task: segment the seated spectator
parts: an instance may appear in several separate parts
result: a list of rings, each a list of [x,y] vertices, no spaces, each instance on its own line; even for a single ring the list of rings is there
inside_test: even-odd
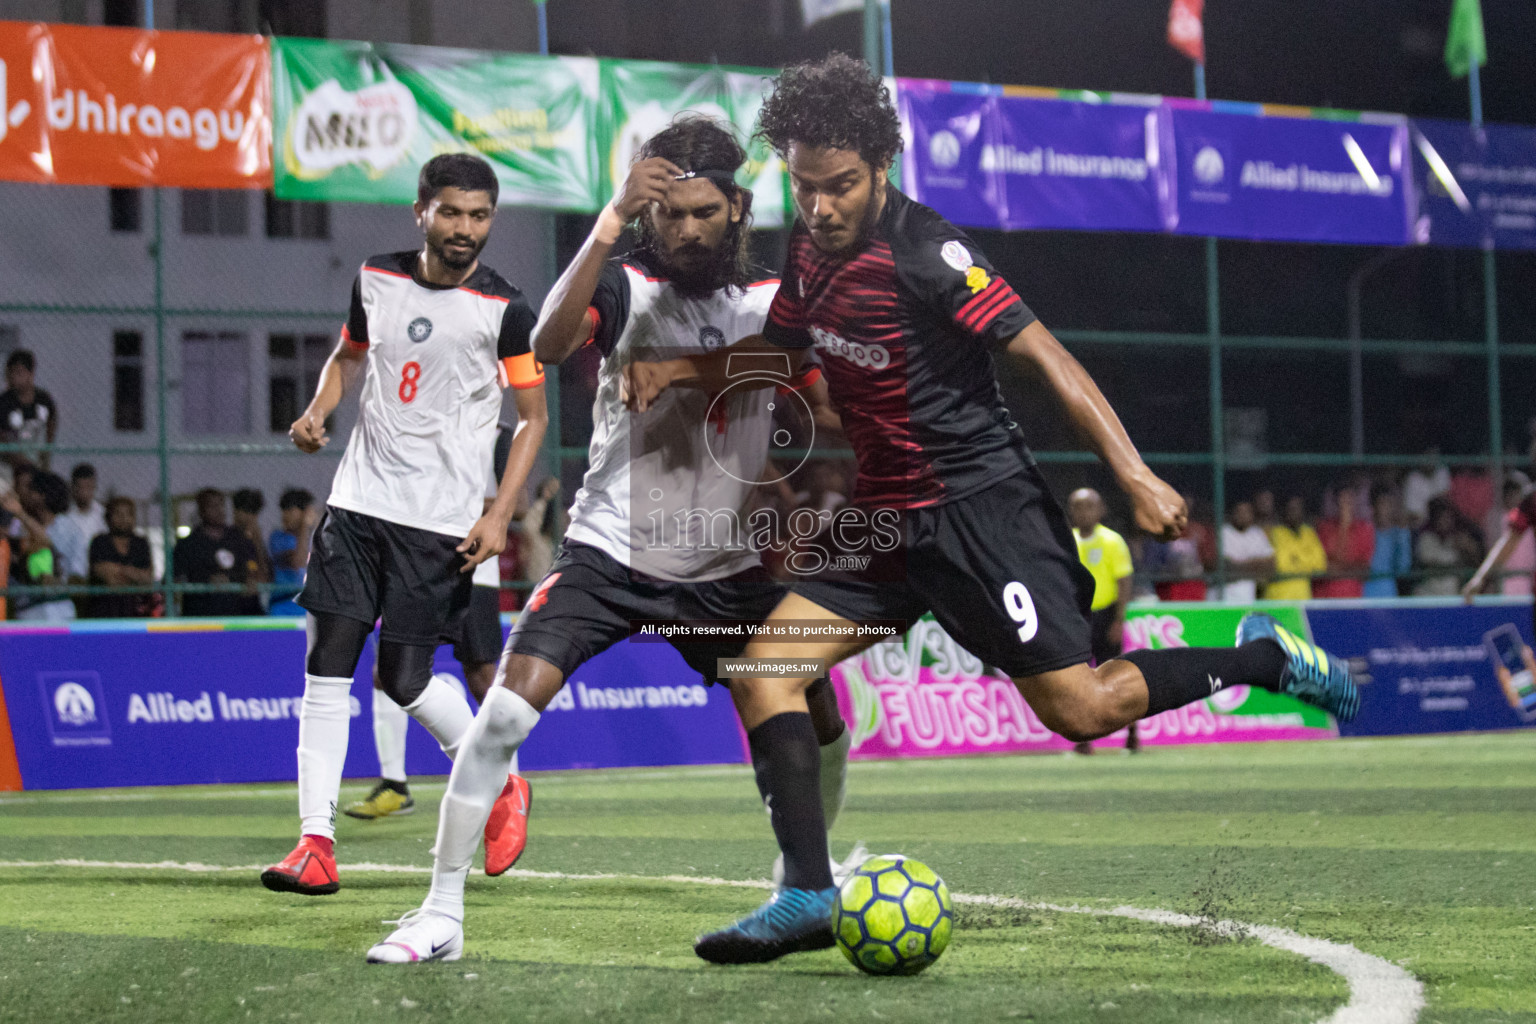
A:
[[[50,508],[41,494],[29,486],[25,495],[8,490],[0,499],[0,506],[13,517],[11,534],[16,543],[15,557],[11,560],[9,582],[13,586],[42,587],[64,582],[62,563],[49,538],[47,523],[59,514]],[[66,621],[76,617],[75,604],[66,597],[43,594],[21,594],[11,597],[10,608],[15,619],[25,621]]]
[[[1460,591],[1463,581],[1482,559],[1481,544],[1468,529],[1448,498],[1441,496],[1431,500],[1427,506],[1428,522],[1415,541],[1415,566],[1420,570],[1450,570],[1443,572],[1426,572],[1413,587],[1415,596],[1454,596]]]
[[[89,540],[75,523],[66,517],[70,504],[69,487],[59,475],[40,470],[24,478],[23,488],[17,492],[28,514],[45,528],[51,545],[60,560],[55,574],[59,582],[84,583],[89,573],[88,554]]]
[[[57,407],[49,392],[35,386],[35,357],[29,350],[17,349],[11,353],[6,362],[6,390],[0,394],[0,442],[52,444],[56,438],[58,419]],[[3,457],[14,466],[28,461],[27,455],[12,453]],[[49,452],[39,451],[36,460],[42,469],[50,468]]]
[[[1363,588],[1363,596],[1374,598],[1399,596],[1399,577],[1405,576],[1413,570],[1413,538],[1407,526],[1400,493],[1393,487],[1382,486],[1375,489],[1372,498],[1374,534],[1375,538],[1369,576]]]
[[[1273,527],[1279,524],[1279,518],[1276,508],[1276,499],[1273,490],[1265,488],[1255,492],[1252,498],[1255,520],[1258,527],[1267,533]]]
[[[70,507],[62,517],[75,523],[88,541],[107,530],[104,506],[96,500],[97,488],[97,476],[94,466],[82,462],[72,469],[70,481]]]
[[[201,584],[251,583],[258,569],[258,554],[244,533],[226,523],[225,495],[217,489],[207,488],[197,494],[198,526],[176,544],[173,554],[173,574],[178,582]],[[221,592],[187,593],[182,598],[183,614],[189,616],[233,616],[250,614],[254,595],[248,591],[244,593]]]
[[[1231,509],[1228,522],[1222,528],[1221,539],[1228,583],[1216,591],[1216,599],[1228,603],[1250,603],[1257,599],[1257,581],[1269,577],[1275,569],[1275,553],[1267,534],[1256,524],[1254,507],[1251,502],[1237,502]]]
[[[1332,578],[1313,582],[1313,595],[1317,598],[1361,598],[1364,594],[1364,581],[1371,568],[1376,542],[1375,530],[1370,520],[1358,518],[1353,491],[1341,490],[1332,495],[1336,510],[1335,518],[1320,520],[1316,531],[1327,556],[1327,570]]]
[[[280,496],[281,527],[269,534],[268,549],[273,570],[273,580],[277,585],[272,594],[271,614],[303,616],[304,611],[292,601],[302,588],[305,579],[313,535],[321,510],[312,493],[304,489],[289,489]]]
[[[90,580],[93,584],[109,586],[142,586],[155,582],[148,540],[135,534],[136,508],[133,499],[119,496],[111,499],[107,507],[108,532],[97,535],[90,545]],[[94,618],[127,618],[144,616],[154,602],[149,594],[111,594],[107,595],[92,595],[87,602],[87,614]]]
[[[1327,572],[1328,562],[1326,553],[1316,531],[1307,521],[1307,505],[1302,495],[1292,495],[1285,502],[1282,522],[1268,530],[1268,537],[1273,548],[1276,579],[1265,586],[1264,596],[1266,600],[1310,600],[1312,596],[1312,576]]]

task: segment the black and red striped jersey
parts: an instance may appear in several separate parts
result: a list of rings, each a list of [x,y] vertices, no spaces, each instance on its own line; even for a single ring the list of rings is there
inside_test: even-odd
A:
[[[1032,459],[1001,395],[993,354],[1036,318],[968,238],[938,214],[889,186],[884,209],[867,243],[853,256],[822,254],[801,222],[793,230],[784,272],[764,330],[767,341],[785,348],[815,347],[859,466],[854,498],[860,505],[905,508],[943,504],[1020,471]]]

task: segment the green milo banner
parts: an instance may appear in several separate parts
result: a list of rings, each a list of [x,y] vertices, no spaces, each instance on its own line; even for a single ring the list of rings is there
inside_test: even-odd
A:
[[[502,204],[591,212],[603,202],[596,139],[600,69],[596,59],[510,54],[432,47],[278,37],[272,40],[274,131],[274,192],[284,199],[395,202],[414,202],[418,169],[430,158],[444,152],[472,151],[487,159],[498,172]]]
[[[414,202],[417,170],[438,153],[466,151],[484,156],[499,173],[502,204],[579,212],[595,212],[621,183],[640,144],[683,111],[698,111],[734,123],[750,157],[738,180],[754,192],[754,221],[763,228],[783,225],[787,206],[782,160],[750,136],[772,72],[747,68],[512,54],[446,48],[277,37],[272,42],[275,195],[285,199],[378,202]]]
[[[785,203],[783,162],[768,148],[750,140],[771,72],[674,63],[604,60],[602,71],[603,144],[608,154],[604,164],[604,200],[610,198],[626,176],[633,157],[645,140],[667,125],[672,118],[683,111],[694,111],[731,121],[748,150],[748,162],[738,174],[739,183],[753,191],[753,219],[758,227],[778,227],[784,223]]]

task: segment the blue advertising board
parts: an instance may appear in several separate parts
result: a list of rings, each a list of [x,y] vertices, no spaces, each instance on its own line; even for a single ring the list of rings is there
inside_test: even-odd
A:
[[[1168,106],[1164,136],[1176,159],[1164,164],[1164,172],[1176,178],[1172,190],[1174,209],[1170,230],[1184,234],[1277,240],[1401,245],[1409,243],[1411,218],[1416,206],[1411,185],[1407,122],[1381,123],[1253,116]]]
[[[997,90],[952,88],[950,83],[904,80],[898,95],[910,141],[904,155],[903,184],[912,196],[961,225],[1002,229],[1161,230],[1165,224],[1161,204],[1159,109],[1155,106],[1103,105],[1000,95]]]
[[[1446,246],[1536,250],[1536,128],[1506,125],[1485,125],[1477,130],[1467,123],[1416,118],[1412,123],[1416,179],[1421,183],[1421,227],[1417,241]]]
[[[201,623],[202,629],[151,630],[143,623],[80,623],[70,629],[0,629],[0,678],[23,783],[27,789],[276,781],[294,779],[304,652],[303,623],[266,620],[256,629],[233,623]],[[742,762],[744,745],[728,691],[707,687],[666,644],[625,644],[585,664],[548,710],[520,754],[524,769],[545,769]],[[348,777],[371,777],[379,771],[371,727],[372,645],[358,667],[352,695],[352,718],[345,772]],[[423,728],[409,727],[406,765],[411,774],[444,774],[451,764]],[[447,647],[438,652],[437,669],[463,678]]]
[[[1495,676],[1496,635],[1516,630],[1526,646],[1534,646],[1530,602],[1484,604],[1468,607],[1457,604],[1376,605],[1363,603],[1342,605],[1312,604],[1306,610],[1313,641],[1331,652],[1349,659],[1362,685],[1361,711],[1353,722],[1338,725],[1341,736],[1398,735],[1536,727],[1536,714],[1522,712]]]

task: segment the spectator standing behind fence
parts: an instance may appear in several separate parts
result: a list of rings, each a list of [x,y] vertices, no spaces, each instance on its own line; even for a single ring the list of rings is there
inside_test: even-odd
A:
[[[1090,648],[1095,661],[1101,665],[1123,654],[1123,635],[1127,604],[1130,596],[1133,565],[1127,543],[1120,534],[1102,524],[1106,506],[1098,492],[1090,488],[1082,488],[1069,495],[1068,510],[1079,559],[1094,578],[1094,589],[1090,617]],[[1135,723],[1131,722],[1126,747],[1133,752],[1141,749]],[[1078,742],[1074,748],[1078,754],[1092,754],[1092,743]]]
[[[1282,521],[1269,529],[1268,536],[1274,550],[1275,572],[1276,579],[1265,586],[1264,596],[1266,600],[1310,600],[1313,595],[1311,577],[1327,572],[1328,558],[1317,532],[1307,520],[1307,505],[1302,495],[1292,495],[1285,501]]]
[[[178,582],[201,584],[249,583],[258,569],[257,552],[245,534],[227,524],[224,493],[216,489],[209,488],[199,491],[196,499],[199,518],[198,526],[176,544],[173,555],[173,574]],[[185,616],[233,616],[249,614],[253,594],[226,592],[186,593],[182,599],[182,611]]]
[[[1478,565],[1482,558],[1481,544],[1468,528],[1450,500],[1445,495],[1431,499],[1427,507],[1428,521],[1415,540],[1415,565],[1422,575],[1414,587],[1414,596],[1453,596],[1458,594],[1469,571]],[[1450,570],[1441,573],[1433,570]]]
[[[32,352],[24,349],[12,351],[6,362],[6,376],[7,390],[0,394],[0,440],[13,443],[53,444],[56,438],[58,419],[57,407],[50,393],[35,386],[36,362]],[[26,454],[14,452],[3,457],[14,466],[29,461]],[[36,461],[44,469],[50,468],[49,452],[41,451],[36,454]]]
[[[312,493],[305,489],[295,488],[284,491],[279,500],[281,527],[270,534],[267,548],[272,565],[273,581],[277,585],[272,594],[271,614],[301,616],[305,613],[293,600],[304,584],[314,530],[320,515],[320,510]]]
[[[1429,517],[1429,504],[1431,500],[1448,492],[1452,483],[1449,469],[1442,463],[1439,448],[1430,448],[1425,453],[1425,461],[1418,467],[1408,473],[1403,483],[1403,506],[1408,518],[1408,525],[1415,529],[1423,528]]]
[[[1407,525],[1400,493],[1392,486],[1379,486],[1373,491],[1372,500],[1374,535],[1374,546],[1370,566],[1370,575],[1363,588],[1363,596],[1368,598],[1399,597],[1399,577],[1407,576],[1413,570],[1413,537]]]
[[[91,583],[106,586],[143,586],[155,582],[149,542],[135,533],[136,507],[132,498],[119,496],[111,499],[107,506],[107,531],[96,535],[91,541],[89,558]],[[128,594],[92,595],[86,601],[87,613],[92,618],[127,618],[145,616],[154,602],[151,594]]]
[[[1145,557],[1140,566],[1143,571],[1154,577],[1153,588],[1160,601],[1204,601],[1207,597],[1207,585],[1204,576],[1215,564],[1215,536],[1211,525],[1196,518],[1198,506],[1194,495],[1184,495],[1190,517],[1182,534],[1172,541],[1164,542],[1149,538],[1143,540],[1142,547]]]
[[[1343,487],[1334,494],[1335,517],[1318,521],[1317,534],[1327,557],[1327,571],[1335,578],[1314,581],[1313,596],[1317,598],[1359,598],[1364,596],[1365,578],[1371,571],[1376,542],[1376,531],[1370,519],[1361,517],[1358,513],[1355,492]]]
[[[67,581],[63,560],[56,550],[49,532],[59,513],[67,507],[67,488],[59,478],[50,474],[39,473],[24,477],[19,492],[7,492],[0,500],[0,505],[14,517],[12,535],[17,547],[11,566],[10,583],[25,586],[46,586]],[[62,621],[76,618],[76,608],[69,598],[30,594],[15,597],[10,603],[15,619],[28,621]],[[40,489],[33,486],[39,477],[52,478],[44,481]],[[59,486],[56,490],[50,481],[57,481]]]
[[[74,523],[88,542],[99,534],[107,532],[106,511],[102,503],[96,500],[98,485],[96,470],[91,464],[81,463],[73,468],[70,479],[70,506],[62,518]]]
[[[257,569],[250,581],[254,583],[272,583],[274,579],[274,565],[263,537],[259,519],[266,502],[260,490],[243,488],[235,491],[231,497],[234,528],[240,531],[250,543],[257,556]],[[265,593],[252,594],[253,600],[248,602],[245,614],[264,615],[270,599]]]
[[[1231,506],[1228,523],[1223,525],[1221,537],[1226,575],[1229,581],[1215,592],[1215,599],[1228,603],[1250,603],[1257,599],[1257,581],[1272,576],[1275,566],[1274,548],[1264,530],[1257,525],[1253,503],[1244,501]]]

